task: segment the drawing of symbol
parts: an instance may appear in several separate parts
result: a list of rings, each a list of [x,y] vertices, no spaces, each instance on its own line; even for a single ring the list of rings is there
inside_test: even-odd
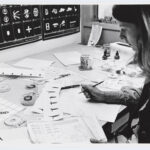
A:
[[[57,9],[53,9],[52,12],[52,13],[57,14],[57,12],[58,14]]]
[[[28,19],[30,14],[29,9],[25,9],[24,12],[24,16],[27,20]]]
[[[38,17],[39,12],[38,8],[34,8],[33,11],[33,13],[34,17]]]
[[[4,20],[5,23],[9,22],[9,17],[7,16],[5,16],[3,20]]]
[[[72,9],[71,7],[70,7],[68,7],[66,11],[68,12],[73,10]]]
[[[65,10],[65,8],[60,8],[59,12],[64,12]]]
[[[21,32],[21,29],[19,28],[18,27],[17,31],[20,35]]]
[[[76,13],[77,9],[74,5],[74,10]]]
[[[57,23],[53,23],[53,27],[55,28],[58,27],[59,24]]]
[[[62,20],[61,25],[60,23],[60,27],[64,27],[66,22],[64,21],[66,20]]]
[[[20,16],[19,11],[14,10],[13,12],[13,16],[14,20],[20,19]]]
[[[46,27],[46,31],[50,30],[50,23],[46,23],[45,25]]]
[[[48,15],[49,14],[49,10],[47,9],[45,9],[45,15]]]
[[[6,31],[7,36],[10,36],[10,31],[8,31],[10,30]]]
[[[30,33],[32,29],[29,25],[26,29],[27,32]]]
[[[4,15],[8,14],[8,11],[5,7],[4,9],[3,7],[2,12]]]

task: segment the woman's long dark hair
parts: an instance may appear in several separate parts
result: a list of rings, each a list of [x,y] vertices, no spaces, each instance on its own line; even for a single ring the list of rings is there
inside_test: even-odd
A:
[[[132,23],[136,25],[141,31],[142,35],[141,36],[141,43],[138,43],[138,52],[136,53],[134,58],[135,60],[139,65],[146,75],[150,77],[150,5],[114,5],[112,11],[112,13],[115,19],[122,22]]]

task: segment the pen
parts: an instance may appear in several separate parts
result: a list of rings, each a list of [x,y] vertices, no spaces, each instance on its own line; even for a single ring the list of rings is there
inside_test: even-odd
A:
[[[131,47],[129,44],[120,42],[117,42],[117,44],[122,46]]]
[[[92,86],[93,87],[95,87],[103,83],[104,81],[104,80]],[[80,93],[79,91],[79,94],[84,92],[85,91],[81,91]]]
[[[73,85],[67,86],[61,88],[62,90],[65,89],[75,88],[80,86],[78,83],[77,85]]]
[[[58,77],[53,80],[56,80],[70,75],[72,74],[63,74]]]

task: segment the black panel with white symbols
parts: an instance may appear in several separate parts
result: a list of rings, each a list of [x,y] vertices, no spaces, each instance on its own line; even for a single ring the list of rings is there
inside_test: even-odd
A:
[[[0,5],[0,50],[2,50],[11,47],[29,43],[34,42],[40,40],[45,40],[62,36],[75,33],[80,31],[80,5],[20,5],[17,4],[13,5]]]
[[[45,5],[47,6],[42,6],[42,11],[44,15],[44,16],[42,19],[42,23],[44,28],[43,33],[43,40],[44,40],[48,39],[62,36],[75,33],[80,31],[80,5]]]

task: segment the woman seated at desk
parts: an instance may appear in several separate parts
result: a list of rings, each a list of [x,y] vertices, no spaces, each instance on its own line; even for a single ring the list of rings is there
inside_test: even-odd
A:
[[[136,52],[135,59],[138,64],[143,71],[144,74],[146,78],[145,83],[143,89],[134,89],[131,87],[124,87],[120,90],[122,91],[114,92],[110,92],[102,91],[90,85],[82,85],[82,88],[84,93],[86,97],[99,102],[118,104],[122,104],[127,106],[132,109],[135,108],[134,111],[138,117],[139,120],[137,125],[136,126],[135,134],[137,138],[139,143],[150,143],[150,5],[115,5],[112,12],[114,17],[118,22],[120,26],[121,30],[120,33],[120,37],[126,41],[133,49]]]

